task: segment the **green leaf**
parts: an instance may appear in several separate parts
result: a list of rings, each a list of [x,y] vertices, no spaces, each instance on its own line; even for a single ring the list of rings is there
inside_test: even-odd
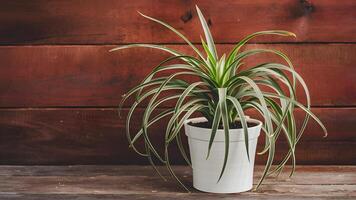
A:
[[[218,104],[215,109],[213,120],[212,126],[212,130],[209,141],[207,157],[205,158],[208,159],[213,143],[217,131],[220,123],[221,117],[221,109],[220,107],[221,101],[219,100]]]
[[[189,159],[183,145],[181,137],[181,134],[178,134],[176,138],[177,145],[179,149],[182,156],[186,162],[191,168],[192,166],[191,161]]]
[[[244,114],[241,104],[239,103],[237,99],[231,96],[228,96],[227,99],[231,101],[235,107],[235,110],[236,108],[240,120],[244,131],[244,136],[246,151],[248,160],[250,161],[249,148],[248,128],[245,115]]]
[[[126,49],[138,47],[148,48],[153,49],[158,49],[169,53],[176,56],[182,55],[183,54],[177,51],[164,46],[151,44],[128,44],[130,45],[125,45],[118,47],[114,48],[108,51],[111,52]]]
[[[173,114],[168,123],[166,130],[166,141],[170,141],[169,142],[175,137],[170,135],[174,126],[174,124],[180,115],[192,106],[197,105],[200,107],[201,105],[197,103],[200,103],[206,101],[205,99],[194,99],[190,101],[189,101],[180,108],[175,110],[174,114]]]
[[[226,100],[226,95],[227,91],[226,88],[218,88],[219,96],[219,100],[221,103],[219,104],[221,112],[223,125],[224,132],[225,138],[225,153],[223,165],[218,181],[220,181],[225,170],[228,158],[229,150],[229,123],[227,107]]]
[[[296,35],[294,33],[286,31],[280,30],[271,30],[267,31],[264,31],[256,32],[250,35],[249,35],[239,42],[233,49],[230,53],[227,60],[228,64],[230,64],[235,58],[236,54],[241,48],[244,45],[250,40],[258,36],[265,35],[272,35],[287,36],[291,36],[296,37]]]
[[[168,170],[171,175],[179,184],[185,191],[190,192],[188,188],[184,185],[176,175],[173,170],[170,163],[169,156],[168,148],[168,144],[166,142],[165,147],[165,158],[167,162],[166,161],[166,166]]]
[[[263,110],[265,122],[267,123],[267,129],[269,133],[273,133],[273,128],[271,118],[269,114],[267,105],[262,93],[262,92],[255,82],[249,78],[245,76],[239,76],[238,78],[243,80],[251,86],[255,92],[254,91],[253,95],[258,98],[261,104]]]
[[[207,55],[207,59],[206,63],[207,61],[209,68],[210,69],[213,76],[211,77],[215,77],[216,75],[215,69],[216,63],[216,59],[212,54],[204,40],[201,37],[201,40],[203,48]]]
[[[170,75],[160,86],[158,90],[155,94],[151,99],[146,109],[145,110],[143,117],[143,123],[142,121],[143,127],[143,134],[145,141],[152,152],[162,163],[165,163],[167,161],[164,161],[160,155],[158,153],[152,144],[148,136],[148,129],[147,125],[149,120],[149,118],[152,112],[153,111],[152,106],[155,101],[167,84],[175,77],[181,75],[195,75],[194,73],[190,72],[177,72],[177,73]]]
[[[203,59],[204,59],[203,55],[200,52],[186,37],[177,30],[171,26],[166,23],[154,18],[150,17],[139,12],[138,12],[140,15],[148,19],[158,23],[164,26],[173,32],[185,41],[199,56],[200,57]]]
[[[196,82],[192,84],[187,87],[183,92],[177,101],[175,108],[175,112],[177,112],[181,106],[183,102],[186,98],[197,86],[202,85],[205,83],[203,82]]]
[[[208,46],[208,47],[210,51],[213,56],[214,60],[217,60],[217,53],[214,41],[210,31],[207,23],[201,11],[197,5],[196,8],[201,24],[203,28],[206,39]]]

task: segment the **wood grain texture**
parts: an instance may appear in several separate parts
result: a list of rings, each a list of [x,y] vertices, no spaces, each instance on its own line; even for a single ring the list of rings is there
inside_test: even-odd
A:
[[[23,47],[13,46],[0,47],[1,72],[0,77],[0,107],[46,107],[69,106],[117,106],[123,94],[136,85],[158,64],[169,55],[154,50],[140,49],[134,49],[111,53],[107,51],[114,46],[92,46],[27,46]],[[356,56],[356,45],[350,44],[324,44],[320,45],[302,44],[271,44],[267,45],[261,44],[251,44],[246,48],[271,48],[283,51],[290,56],[297,70],[305,80],[310,90],[313,106],[347,106],[356,105],[356,89]],[[246,61],[247,66],[267,61],[281,61],[276,57],[262,54]],[[189,53],[191,51],[184,45],[169,45],[169,47],[178,49]],[[232,45],[219,45],[218,49],[220,53],[229,51]]]
[[[125,176],[129,177],[142,176],[149,176],[156,175],[151,166],[149,165],[138,165],[134,166],[118,165],[76,165],[62,166],[54,165],[40,166],[4,165],[0,165],[0,177],[7,176],[12,176],[31,177],[35,176],[58,177],[82,177],[105,176]],[[301,184],[305,185],[324,184],[329,181],[335,185],[346,184],[356,184],[355,166],[349,165],[338,165],[340,166],[330,165],[326,166],[320,165],[297,165],[295,175],[291,179],[288,173],[282,173],[276,178],[267,178],[264,183],[268,185],[282,182],[288,185]],[[189,167],[178,165],[173,167],[182,177],[190,175],[190,171]],[[263,165],[256,165],[255,168],[254,179],[259,178],[264,167]],[[158,168],[162,173],[163,176],[168,176],[170,175],[164,166],[158,166]],[[290,164],[285,166],[284,172],[290,172],[291,168]],[[322,176],[327,174],[329,176]]]
[[[330,133],[329,138],[323,139],[321,131],[313,121],[308,130],[297,151],[297,159],[304,164],[356,164],[355,150],[356,94],[356,1],[352,0],[335,1],[329,0],[288,0],[284,1],[272,0],[226,0],[222,1],[202,0],[183,1],[139,0],[130,1],[118,0],[77,0],[57,1],[53,0],[13,1],[0,0],[0,164],[138,164],[147,163],[145,159],[139,157],[127,148],[127,142],[124,136],[124,120],[118,118],[115,108],[119,103],[122,95],[142,80],[160,61],[168,56],[157,51],[138,49],[112,53],[107,52],[116,44],[139,43],[139,42],[164,44],[188,53],[192,53],[181,39],[159,25],[142,18],[136,11],[164,20],[178,29],[195,43],[199,43],[202,32],[195,10],[195,4],[199,5],[206,17],[218,46],[219,53],[228,52],[234,43],[252,32],[271,29],[284,29],[297,33],[297,38],[274,37],[264,36],[252,41],[246,48],[273,48],[285,52],[292,60],[297,70],[309,86],[314,111],[326,125]],[[267,61],[281,61],[277,58],[267,54],[245,61],[248,66]],[[164,122],[152,129],[152,138],[155,143],[160,143]],[[287,147],[285,141],[280,141],[276,160],[281,158]],[[54,199],[76,199],[71,193],[64,197],[53,195]],[[140,126],[137,121],[142,114],[142,110],[134,117],[134,127]],[[83,194],[80,198],[96,199],[95,194]],[[18,198],[18,195],[0,196],[1,200]],[[175,152],[174,162],[179,164],[183,161]],[[31,199],[42,198],[46,199],[46,196],[31,194]],[[334,189],[330,187],[317,189],[326,193]],[[265,157],[258,157],[257,163],[263,163]],[[300,101],[304,98],[299,89]],[[149,198],[156,198],[155,194],[150,194]],[[298,110],[298,120],[302,116]],[[103,198],[112,198],[108,194]],[[301,187],[300,191],[309,189]],[[119,194],[112,197],[121,198]],[[293,188],[283,188],[288,191]]]
[[[268,177],[258,191],[254,192],[246,192],[238,194],[212,194],[199,192],[191,187],[191,168],[180,166],[175,166],[174,168],[177,174],[192,191],[192,193],[185,193],[177,186],[173,180],[169,179],[165,182],[155,175],[151,167],[143,166],[29,166],[0,166],[0,199],[46,199],[86,199],[153,199],[233,199],[316,199],[351,199],[356,197],[356,184],[355,167],[347,166],[298,166],[294,178],[288,178],[288,169],[277,178]],[[257,181],[263,169],[263,166],[256,166],[254,180]],[[168,179],[168,176],[165,167],[158,167]]]
[[[243,200],[255,200],[256,196],[254,195],[248,196],[250,195],[241,196],[243,195],[212,195],[206,194],[202,195],[192,194],[158,194],[154,192],[150,194],[142,194],[144,195],[136,194],[2,194],[1,198],[5,200],[25,199],[26,200],[45,200],[49,199],[56,200],[116,200],[126,200],[147,199],[166,200],[164,199],[177,200],[185,199],[188,200],[194,200],[199,198],[203,198],[206,200],[214,200],[218,199],[231,200],[236,200],[237,198]],[[291,200],[337,200],[341,198],[337,196],[297,196],[273,195],[269,196],[265,195],[257,196],[261,200],[284,200],[287,198]],[[342,199],[347,200],[354,200],[354,197],[352,195],[348,196],[348,192],[342,196]],[[340,189],[339,187],[329,187],[331,192]],[[314,189],[319,189],[318,187]]]
[[[124,134],[125,128],[125,120],[118,117],[116,109],[83,109],[74,108],[70,109],[1,109],[0,114],[0,164],[134,164],[148,163],[145,158],[140,157],[128,148],[128,143]],[[315,122],[310,122],[309,126],[302,141],[298,144],[296,153],[298,163],[303,164],[356,164],[354,149],[356,143],[354,131],[356,127],[356,113],[354,108],[314,108],[314,112],[325,124],[329,131],[329,137],[324,139],[321,131]],[[150,129],[150,137],[159,150],[162,150],[165,120]],[[277,146],[276,160],[280,160],[282,155],[286,153],[287,145],[282,137]],[[179,164],[184,163],[173,144],[172,147],[172,161]],[[133,131],[139,127],[142,110],[134,116],[132,123]],[[266,158],[262,156],[257,156],[257,163],[264,163]],[[261,136],[260,143],[264,142]],[[296,116],[300,116],[300,110]],[[249,113],[253,117],[255,113]],[[141,148],[142,144],[137,146]]]
[[[203,1],[181,1],[137,0],[133,1],[119,0],[92,0],[83,2],[78,0],[62,1],[46,1],[42,0],[26,1],[16,0],[10,1],[2,0],[0,10],[0,44],[104,44],[142,42],[157,43],[181,43],[181,40],[160,26],[149,21],[138,15],[137,10],[167,22],[190,37],[193,42],[200,42],[199,35],[202,34],[198,18],[195,12],[195,4],[199,5],[208,20],[217,42],[222,43],[236,42],[246,35],[257,31],[275,29],[284,29],[295,32],[298,36],[296,41],[301,42],[356,42],[356,2],[352,0],[335,1],[331,0],[308,1],[304,0],[300,1],[292,0],[281,1],[275,0],[259,0],[255,1],[243,0],[238,1],[230,0],[217,3],[213,0]],[[272,39],[268,37],[258,40],[264,42],[289,42],[294,40],[283,38]]]

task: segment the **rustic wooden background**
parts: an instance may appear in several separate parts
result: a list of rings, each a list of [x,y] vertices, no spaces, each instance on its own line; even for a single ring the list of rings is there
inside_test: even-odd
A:
[[[129,50],[119,53],[108,53],[109,49],[121,44],[144,42],[163,44],[187,51],[187,47],[181,40],[160,26],[144,19],[137,14],[137,10],[168,22],[185,34],[195,42],[199,42],[199,37],[202,33],[194,7],[197,3],[208,19],[220,52],[226,50],[244,36],[256,31],[271,29],[283,29],[295,32],[299,38],[295,39],[280,37],[262,37],[247,46],[248,48],[263,47],[286,51],[310,87],[313,110],[325,124],[329,131],[329,138],[322,138],[322,132],[312,121],[297,150],[298,164],[356,164],[356,15],[356,0],[254,0],[195,1],[185,0],[88,0],[84,1],[76,0],[57,1],[53,0],[12,1],[0,0],[0,164],[129,164],[148,163],[130,150],[124,136],[124,119],[120,119],[117,115],[116,107],[122,94],[137,83],[163,58],[167,56],[156,51],[146,50]],[[161,142],[163,126],[155,126],[152,131],[152,137],[155,142]],[[286,144],[282,141],[278,147],[277,160],[285,153]],[[177,154],[173,159],[179,164],[181,160]],[[258,157],[257,162],[262,163],[265,157]],[[269,57],[265,56],[251,62],[255,62]],[[134,119],[139,119],[139,112]]]

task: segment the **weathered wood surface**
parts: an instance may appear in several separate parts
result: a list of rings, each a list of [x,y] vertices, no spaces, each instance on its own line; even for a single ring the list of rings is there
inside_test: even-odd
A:
[[[54,109],[0,109],[0,164],[120,164],[147,163],[147,160],[141,157],[128,148],[128,143],[125,136],[125,118],[119,118],[116,109],[107,108],[103,109],[81,108],[58,108]],[[315,122],[311,120],[302,140],[297,147],[297,161],[301,164],[356,164],[356,155],[354,151],[356,143],[355,137],[356,123],[356,108],[313,108],[314,113],[324,122],[329,131],[329,136],[324,139],[322,131]],[[165,120],[148,131],[153,142],[160,150],[162,146]],[[276,159],[279,160],[286,152],[287,146],[282,137],[277,146],[277,152]],[[140,126],[143,109],[139,109],[132,122],[133,132]],[[183,163],[181,157],[177,154],[172,154],[174,162]],[[257,156],[257,163],[264,163],[265,157]],[[301,110],[297,110],[298,120],[302,115]],[[262,136],[259,142],[264,142]],[[124,110],[123,116],[128,111]],[[255,113],[250,113],[252,117]]]
[[[0,77],[0,107],[21,107],[96,106],[117,106],[123,94],[142,81],[145,76],[158,64],[169,55],[153,50],[134,49],[111,53],[107,51],[115,46],[92,46],[28,46],[22,47],[14,46],[0,47],[1,72]],[[317,45],[305,44],[267,44],[250,44],[247,48],[271,48],[283,51],[289,56],[294,63],[296,69],[306,81],[310,90],[313,106],[345,106],[356,105],[356,89],[356,55],[356,44],[321,44]],[[268,61],[280,61],[279,57],[274,57],[269,54],[260,54],[245,62],[247,66]],[[219,52],[229,52],[233,45],[219,45]],[[178,49],[189,53],[188,47],[184,45],[170,45],[169,47]],[[301,98],[303,97],[303,93],[299,91]]]
[[[296,173],[292,178],[288,178],[288,173],[289,167],[277,178],[268,178],[257,192],[247,192],[239,194],[214,194],[202,193],[192,188],[191,176],[191,172],[190,168],[182,166],[175,166],[174,168],[177,174],[191,190],[191,194],[186,193],[170,178],[166,183],[155,174],[150,166],[0,166],[0,199],[129,199],[202,199],[312,199],[352,199],[356,198],[356,166],[298,166]],[[257,181],[264,166],[257,166],[255,169],[255,175],[254,180]],[[168,177],[165,167],[159,167],[163,174]]]
[[[200,42],[200,36],[202,32],[195,10],[195,4],[199,5],[208,20],[217,42],[231,43],[240,39],[244,36],[253,32],[270,29],[285,29],[295,32],[298,36],[296,41],[307,42],[356,42],[356,15],[355,10],[356,2],[352,0],[344,0],[340,1],[326,0],[313,1],[307,0],[288,0],[284,1],[274,0],[259,0],[255,1],[245,0],[236,1],[232,0],[216,2],[212,0],[190,1],[181,1],[137,0],[133,1],[121,0],[92,0],[83,2],[78,0],[62,1],[50,1],[38,0],[28,1],[14,0],[10,1],[2,0],[0,10],[0,44],[102,44],[142,42],[177,43],[183,43],[180,39],[160,26],[141,17],[137,12],[138,11],[165,21],[178,29],[191,38],[193,42]],[[260,40],[264,42],[278,41],[289,42],[294,40],[286,38],[272,39],[268,37]]]

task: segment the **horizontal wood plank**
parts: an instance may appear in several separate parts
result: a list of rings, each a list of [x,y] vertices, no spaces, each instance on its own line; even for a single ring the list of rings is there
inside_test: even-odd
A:
[[[195,10],[195,4],[199,5],[207,18],[217,42],[222,43],[236,42],[246,35],[257,31],[275,29],[284,29],[295,32],[298,36],[297,40],[279,37],[275,39],[268,37],[257,40],[264,42],[343,42],[356,42],[356,2],[352,0],[334,1],[330,0],[308,1],[301,1],[289,0],[285,1],[271,0],[262,0],[254,1],[244,0],[236,1],[232,0],[216,2],[211,0],[205,1],[182,1],[176,0],[167,2],[156,0],[136,0],[132,1],[118,0],[107,0],[103,2],[98,0],[93,0],[82,2],[77,0],[63,1],[45,1],[41,0],[27,1],[16,0],[10,1],[2,0],[0,10],[0,44],[103,44],[140,42],[159,43],[182,43],[182,40],[162,27],[139,16],[138,11],[165,21],[178,29],[191,38],[193,42],[199,42],[202,31]]]
[[[107,51],[115,46],[89,46],[50,46],[0,47],[0,56],[2,71],[0,75],[0,107],[46,107],[69,106],[117,106],[123,94],[136,85],[158,64],[169,55],[154,50],[136,49],[110,53]],[[302,75],[309,87],[313,106],[347,106],[356,105],[356,93],[350,91],[356,91],[356,56],[356,45],[344,44],[313,45],[307,44],[298,45],[274,44],[266,45],[260,44],[251,44],[246,48],[271,48],[283,51],[291,57],[297,71]],[[246,65],[250,67],[254,64],[269,61],[280,61],[280,59],[266,54],[247,60]],[[191,52],[186,45],[170,45],[168,46],[186,52]],[[232,45],[219,45],[218,49],[220,53],[229,51]],[[303,93],[299,92],[301,99]]]
[[[138,156],[130,149],[124,133],[125,129],[125,120],[118,117],[116,109],[1,109],[0,114],[0,164],[136,164],[147,163],[146,159]],[[356,115],[355,108],[314,108],[314,112],[325,124],[329,131],[329,137],[324,138],[321,130],[316,123],[311,121],[305,134],[296,151],[298,163],[303,164],[355,164],[356,158],[354,152],[354,147],[356,143],[354,132],[355,128]],[[165,120],[150,129],[151,140],[162,151]],[[286,154],[287,145],[282,137],[277,146],[276,160],[280,160],[282,156]],[[131,127],[135,130],[140,126],[141,109],[133,118]],[[177,163],[184,163],[175,148],[172,144],[172,162]],[[262,163],[267,159],[263,156],[257,156],[257,163]],[[297,113],[298,119],[301,114],[299,110]],[[261,136],[260,143],[264,142]],[[137,145],[140,149],[143,144]]]
[[[246,192],[238,194],[212,194],[199,192],[191,187],[191,171],[188,167],[178,166],[174,167],[175,171],[185,184],[191,189],[192,193],[186,193],[179,188],[173,180],[169,179],[165,182],[153,172],[151,167],[141,166],[54,166],[17,167],[2,166],[0,169],[0,197],[5,197],[11,199],[20,198],[20,197],[29,199],[36,198],[41,199],[46,196],[52,199],[57,199],[59,194],[65,199],[71,199],[75,196],[79,198],[97,199],[95,198],[105,199],[111,195],[111,198],[126,199],[135,199],[144,197],[148,198],[163,199],[237,199],[261,199],[282,199],[286,198],[291,199],[323,199],[340,198],[345,199],[356,196],[356,178],[354,172],[356,167],[342,166],[299,166],[294,177],[290,179],[268,177],[259,190],[255,192]],[[254,180],[257,181],[263,169],[263,166],[256,166]],[[168,179],[168,176],[165,167],[158,167]],[[21,174],[22,171],[30,172],[30,174]],[[346,182],[342,182],[341,177],[345,177]],[[286,172],[280,176],[288,176]],[[50,173],[52,169],[56,175]]]
[[[132,177],[151,176],[156,175],[151,166],[147,165],[99,165],[80,165],[58,166],[48,165],[50,166],[26,166],[2,165],[0,168],[0,177],[6,176],[27,177],[39,176],[50,177],[87,177],[114,176],[132,178]],[[264,182],[265,185],[269,185],[281,183],[289,185],[314,185],[318,184],[323,185],[327,184],[340,185],[347,184],[356,185],[356,181],[355,166],[349,165],[344,165],[340,166],[330,165],[326,166],[322,165],[297,165],[295,173],[291,179],[288,172],[292,169],[290,165],[286,165],[283,172],[277,178],[267,178]],[[191,168],[181,165],[173,166],[174,171],[178,173],[182,178],[191,176]],[[254,178],[259,179],[264,168],[264,165],[256,165],[255,168]],[[170,176],[169,172],[166,170],[165,166],[156,166],[165,178]]]
[[[202,195],[190,194],[158,194],[154,192],[150,194],[142,194],[144,195],[136,194],[0,194],[1,198],[5,200],[24,200],[22,199],[31,200],[49,200],[47,199],[56,200],[76,200],[80,199],[91,200],[125,200],[148,199],[163,200],[167,199],[174,200],[182,200],[180,199],[189,200],[193,200],[203,198],[206,200],[214,200],[218,199],[231,200],[236,200],[237,197],[240,200],[255,200],[256,196],[253,193],[251,196],[238,194],[234,195],[216,195],[206,194]],[[287,193],[286,195],[282,195],[278,194],[269,196],[263,195],[257,196],[260,200],[284,200],[287,198],[291,200],[335,200],[341,197],[329,196],[288,196],[291,194]],[[341,195],[343,200],[354,200],[354,195],[346,196],[348,193]],[[330,187],[332,191],[332,187]]]

